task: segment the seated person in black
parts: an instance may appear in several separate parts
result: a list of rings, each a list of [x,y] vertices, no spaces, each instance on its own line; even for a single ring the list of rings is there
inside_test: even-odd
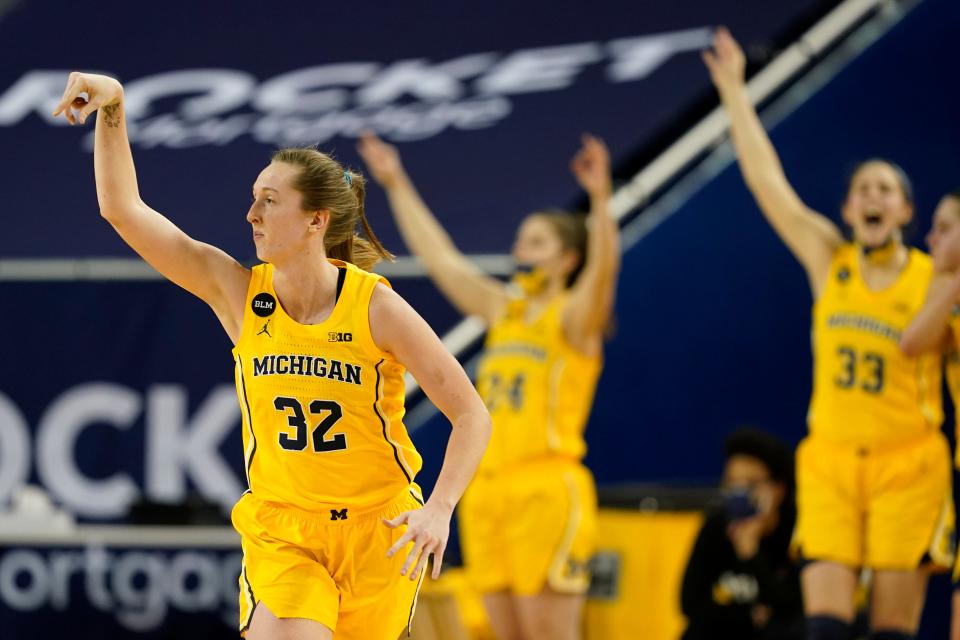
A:
[[[793,457],[792,450],[774,436],[752,429],[740,429],[726,440],[726,459],[722,483],[725,509],[708,516],[695,542],[684,576],[681,598],[682,609],[689,622],[683,640],[756,639],[789,639],[802,637],[803,621],[799,569],[789,558],[789,547],[795,520]]]

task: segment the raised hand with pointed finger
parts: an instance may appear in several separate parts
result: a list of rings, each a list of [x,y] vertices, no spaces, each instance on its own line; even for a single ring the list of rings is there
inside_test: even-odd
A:
[[[712,80],[718,91],[722,94],[727,90],[731,88],[742,86],[745,81],[746,58],[742,49],[726,27],[720,27],[716,31],[712,50],[707,50],[702,53],[703,60],[709,71]]]
[[[121,84],[115,79],[108,76],[76,72],[72,72],[69,76],[63,95],[52,115],[56,116],[63,115],[73,125],[79,123],[84,124],[89,115],[100,109],[121,103],[123,92]],[[109,110],[106,122],[108,126],[114,127],[119,126],[119,115],[113,110]]]
[[[610,171],[610,159],[608,150],[602,140],[589,134],[583,134],[581,148],[574,157],[571,163],[571,169],[581,187],[593,197],[609,197],[612,190]]]

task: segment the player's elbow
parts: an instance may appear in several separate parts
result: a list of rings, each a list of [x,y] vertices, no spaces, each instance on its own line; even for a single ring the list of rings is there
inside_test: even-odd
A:
[[[481,437],[485,447],[488,442],[492,434],[492,420],[488,410],[484,405],[478,412],[476,428],[480,437]]]
[[[114,227],[121,225],[124,221],[136,216],[141,207],[141,203],[136,201],[132,202],[118,198],[104,197],[102,194],[99,198],[100,212],[101,217],[110,223]]]
[[[121,210],[115,207],[101,205],[100,210],[100,216],[112,225],[115,226],[123,219],[123,214]]]
[[[492,420],[488,410],[481,401],[478,406],[474,408],[459,423],[466,425],[474,432],[475,436],[485,449],[489,441],[492,434]]]
[[[126,206],[122,203],[113,199],[101,197],[99,202],[100,206],[100,216],[112,224],[116,224],[121,221],[126,217],[130,215],[130,207]]]

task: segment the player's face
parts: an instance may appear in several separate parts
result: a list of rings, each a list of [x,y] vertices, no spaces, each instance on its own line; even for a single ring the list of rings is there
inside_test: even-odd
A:
[[[882,162],[872,162],[861,167],[853,177],[843,208],[843,219],[852,228],[855,239],[865,247],[878,248],[899,237],[899,230],[910,221],[913,211],[912,205],[907,201],[895,169]]]
[[[312,217],[301,208],[302,194],[291,185],[302,169],[286,163],[271,163],[259,175],[253,186],[253,201],[246,217],[247,221],[251,224],[258,258],[265,262],[275,262],[302,249],[311,236]]]
[[[565,248],[559,235],[549,221],[541,216],[531,215],[526,218],[520,227],[512,251],[512,256],[517,265],[526,267],[537,268],[544,272],[548,277],[565,278],[575,262],[575,254]]]
[[[926,238],[929,247],[938,271],[953,271],[959,266],[958,261],[960,257],[960,200],[948,196],[941,200],[934,214],[932,227]]]

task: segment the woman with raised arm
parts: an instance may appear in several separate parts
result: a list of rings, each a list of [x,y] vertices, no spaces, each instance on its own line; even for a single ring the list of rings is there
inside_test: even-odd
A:
[[[389,255],[373,234],[364,215],[364,179],[313,148],[279,150],[253,184],[253,202],[247,214],[260,264],[249,270],[220,250],[192,239],[141,200],[125,123],[123,89],[116,79],[72,72],[57,111],[75,125],[97,111],[94,152],[96,183],[101,213],[127,243],[165,277],[204,300],[212,308],[234,345],[235,377],[241,407],[248,488],[233,510],[233,523],[240,534],[244,556],[240,581],[240,634],[249,639],[332,639],[395,640],[409,624],[427,559],[433,555],[433,575],[438,577],[452,512],[479,463],[491,430],[489,415],[464,372],[423,319],[379,277],[364,270]],[[409,370],[453,425],[445,461],[433,494],[424,504],[414,478],[422,463],[402,424],[404,370]],[[360,223],[368,238],[355,234]]]
[[[459,509],[461,540],[469,576],[480,593],[499,640],[578,639],[596,527],[596,498],[592,476],[581,460],[585,453],[583,434],[601,367],[604,336],[612,310],[619,264],[619,228],[607,209],[611,188],[608,152],[600,140],[586,135],[571,168],[590,198],[590,213],[585,218],[562,212],[536,212],[521,223],[512,252],[520,271],[509,285],[483,274],[462,255],[421,199],[402,166],[396,149],[369,135],[363,138],[359,149],[372,176],[385,188],[398,226],[408,247],[425,265],[434,283],[463,314],[481,317],[489,328],[476,385],[493,417],[494,433],[478,474]]]
[[[953,524],[949,448],[939,428],[942,420],[939,355],[908,357],[899,350],[898,340],[912,318],[921,309],[934,269],[928,256],[903,244],[901,229],[913,216],[911,187],[903,171],[889,161],[871,160],[860,164],[852,175],[842,210],[843,220],[851,229],[853,242],[847,242],[832,221],[808,208],[792,189],[747,94],[744,80],[745,58],[736,41],[722,28],[704,59],[731,123],[731,134],[743,177],[768,222],[806,270],[814,298],[813,317],[814,389],[808,416],[809,434],[797,451],[798,521],[794,541],[805,563],[802,580],[808,639],[847,639],[855,612],[854,593],[861,568],[874,570],[870,622],[872,638],[903,639],[917,633],[929,570],[948,567],[953,559],[949,538]]]
[[[903,351],[908,355],[914,356],[929,351],[945,354],[948,386],[952,398],[956,422],[955,429],[960,434],[960,355],[957,348],[960,343],[960,257],[960,188],[943,196],[935,210],[932,227],[927,236],[927,242],[931,252],[936,272],[924,307],[904,333],[900,343]],[[960,640],[960,558],[957,559],[953,572],[952,614],[950,640]],[[960,468],[960,450],[954,464]]]

